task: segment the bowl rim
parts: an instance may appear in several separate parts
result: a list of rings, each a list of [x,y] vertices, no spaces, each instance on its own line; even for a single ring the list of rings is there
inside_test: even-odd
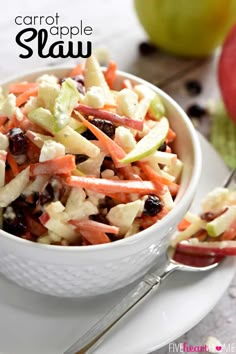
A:
[[[42,251],[77,252],[97,252],[104,251],[119,247],[123,247],[133,245],[144,239],[147,234],[153,231],[157,232],[160,225],[168,230],[169,223],[172,218],[174,218],[177,213],[177,209],[175,205],[172,210],[162,219],[160,221],[130,237],[124,238],[110,243],[82,246],[73,246],[53,245],[43,244],[26,240],[11,234],[1,229],[0,232],[5,237],[10,240],[18,243],[27,247],[40,249]],[[200,144],[197,134],[197,132],[189,118],[180,105],[170,96],[158,87],[139,77],[121,70],[117,70],[117,75],[123,77],[127,78],[140,84],[144,84],[160,94],[161,98],[164,98],[174,109],[181,117],[188,129],[193,146],[194,160],[197,162],[193,165],[192,176],[185,194],[177,204],[179,208],[186,208],[190,203],[195,192],[198,182],[200,178],[202,162],[202,156]],[[49,74],[49,75],[56,71],[64,71],[73,69],[74,65],[68,65],[44,66],[43,67],[21,73],[21,75],[12,75],[5,79],[0,81],[0,86],[7,85],[22,78],[29,76]]]

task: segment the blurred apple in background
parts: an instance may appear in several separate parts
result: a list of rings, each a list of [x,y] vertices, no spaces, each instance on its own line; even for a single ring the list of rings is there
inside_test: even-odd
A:
[[[150,41],[154,44],[167,51],[176,55],[187,56],[206,56],[212,53],[215,48],[220,45],[229,29],[236,20],[236,0],[134,0],[135,8],[139,19],[145,30],[149,36]]]
[[[223,44],[218,67],[218,78],[222,96],[225,104],[226,109],[231,119],[236,123],[236,23],[230,31],[225,40]]]

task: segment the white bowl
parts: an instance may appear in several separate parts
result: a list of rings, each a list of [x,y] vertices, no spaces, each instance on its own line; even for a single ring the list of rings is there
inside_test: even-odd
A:
[[[166,108],[169,121],[177,135],[175,149],[184,164],[180,190],[175,201],[175,206],[171,212],[156,224],[134,236],[111,243],[84,247],[78,246],[74,247],[46,245],[31,242],[12,235],[0,229],[0,270],[5,276],[21,286],[41,293],[64,297],[83,297],[103,294],[125,286],[142,276],[156,262],[161,268],[163,255],[168,245],[171,235],[189,207],[191,203],[198,185],[201,169],[201,156],[200,145],[195,130],[186,114],[176,102],[161,90],[141,79],[129,74],[119,71],[116,84],[118,89],[123,78],[128,78],[135,84],[144,84],[148,86],[159,94]],[[10,82],[29,81],[34,80],[39,76],[46,73],[51,73],[63,78],[71,68],[64,68],[58,67],[38,70],[4,82],[1,86],[7,86]]]

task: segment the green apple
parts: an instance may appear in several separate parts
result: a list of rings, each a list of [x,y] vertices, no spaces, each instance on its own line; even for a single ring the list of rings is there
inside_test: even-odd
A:
[[[221,235],[226,229],[230,227],[231,223],[236,220],[236,206],[230,206],[226,212],[225,212],[220,216],[216,218],[212,221],[207,223],[206,226],[207,233],[212,237],[216,237]]]
[[[144,158],[148,156],[157,150],[164,142],[168,133],[169,127],[169,123],[167,119],[168,118],[163,117],[150,132],[139,141],[136,145],[120,162],[125,164],[126,163],[130,163]]]
[[[230,27],[236,20],[236,0],[134,0],[135,8],[140,21],[149,36],[151,42],[165,50],[177,55],[188,56],[204,56],[208,55],[221,43]]]
[[[66,151],[67,153],[78,154],[84,154],[92,158],[97,156],[100,152],[100,150],[96,145],[92,143],[77,132],[67,125],[62,129],[54,135],[56,141],[61,143],[66,147]]]

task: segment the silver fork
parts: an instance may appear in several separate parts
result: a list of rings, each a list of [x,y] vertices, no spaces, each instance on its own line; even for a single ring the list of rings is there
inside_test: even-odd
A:
[[[160,270],[154,268],[144,276],[142,280],[114,307],[108,312],[91,328],[76,341],[71,347],[66,350],[63,354],[85,354],[83,353],[91,354],[102,342],[113,326],[119,321],[132,309],[145,299],[152,291],[157,290],[162,282],[171,274],[175,271],[202,272],[208,271],[216,268],[224,257],[204,257],[204,264],[201,266],[191,266],[178,262],[173,259],[173,250],[169,247],[166,254],[167,258],[167,262],[166,266],[161,274],[159,274]],[[228,187],[233,183],[236,177],[236,169],[231,172],[223,186]],[[189,254],[188,256],[188,262],[189,260]]]

